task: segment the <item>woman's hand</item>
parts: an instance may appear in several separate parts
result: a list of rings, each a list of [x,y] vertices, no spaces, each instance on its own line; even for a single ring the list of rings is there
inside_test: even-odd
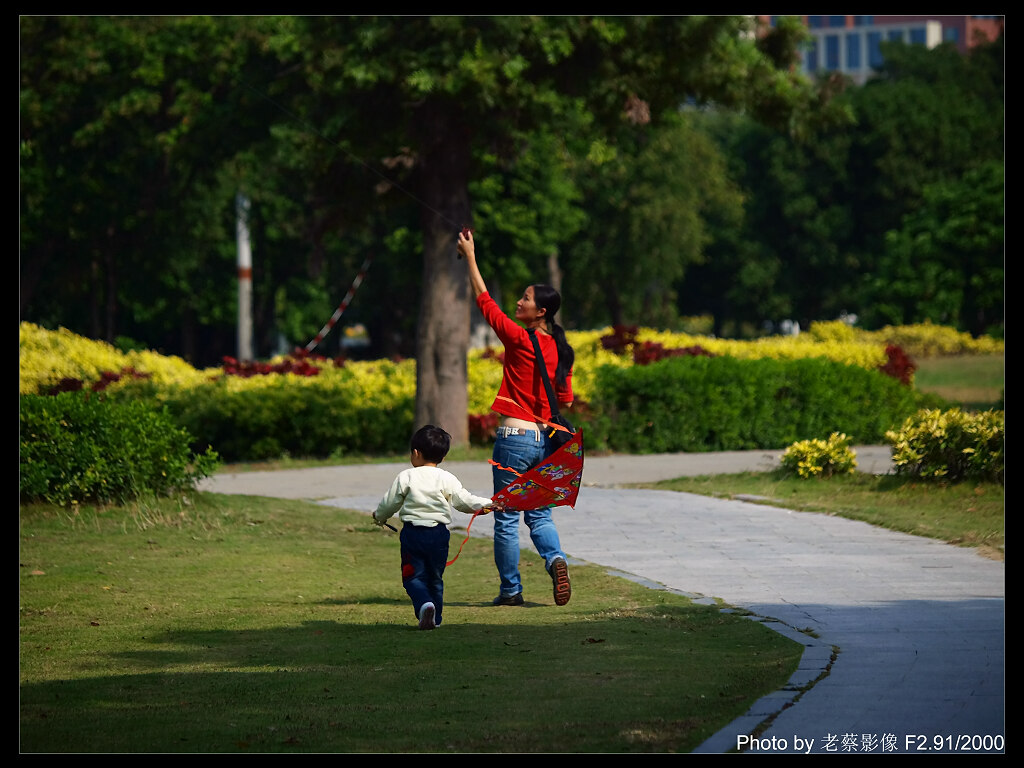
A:
[[[468,261],[475,259],[475,247],[472,234],[469,230],[463,230],[458,235],[458,241],[457,246],[459,253],[463,255]]]
[[[458,235],[458,241],[457,246],[459,253],[465,256],[468,266],[471,285],[476,296],[487,291],[485,283],[480,273],[475,258],[475,247],[472,232],[467,230],[462,230]]]

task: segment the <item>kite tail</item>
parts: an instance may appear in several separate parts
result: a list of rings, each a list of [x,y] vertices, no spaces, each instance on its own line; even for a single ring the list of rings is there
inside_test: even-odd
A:
[[[500,464],[492,459],[488,459],[488,463],[494,466],[500,470],[502,470],[511,472],[517,476],[521,476],[523,474],[511,468],[500,465]]]

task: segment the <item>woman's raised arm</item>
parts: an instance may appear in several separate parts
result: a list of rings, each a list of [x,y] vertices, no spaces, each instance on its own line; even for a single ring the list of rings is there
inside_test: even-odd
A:
[[[483,279],[476,262],[475,253],[475,246],[471,232],[463,231],[458,234],[458,242],[457,246],[459,251],[466,259],[470,277],[471,284],[473,288],[475,297],[487,291],[486,285]]]

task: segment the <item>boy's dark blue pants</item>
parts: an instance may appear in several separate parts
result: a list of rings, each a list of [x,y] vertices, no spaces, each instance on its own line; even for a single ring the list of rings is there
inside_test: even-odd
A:
[[[443,602],[443,577],[448,557],[450,533],[445,525],[440,524],[430,527],[420,526],[404,523],[400,535],[400,544],[403,584],[413,604],[414,612],[417,618],[422,605],[427,602],[433,602],[435,609],[435,624],[440,625],[442,620]]]

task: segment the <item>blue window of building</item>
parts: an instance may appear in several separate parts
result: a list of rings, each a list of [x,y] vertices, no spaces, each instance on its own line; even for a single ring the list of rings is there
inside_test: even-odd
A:
[[[903,30],[889,30],[887,37],[889,41],[898,42],[903,41]]]
[[[882,36],[880,32],[869,32],[867,37],[868,55],[868,63],[873,68],[877,68],[881,66],[883,62],[883,57],[880,51],[880,44]]]
[[[823,21],[823,17],[819,15],[809,15],[807,18],[807,24],[809,28],[813,29],[822,28],[824,25]]]
[[[867,15],[854,15],[854,26],[871,26],[874,24],[873,20],[873,16]]]
[[[849,70],[856,70],[861,68],[861,44],[862,36],[856,33],[848,33],[846,36],[846,68]]]
[[[827,35],[825,38],[825,68],[831,72],[840,68],[840,39],[838,35]]]
[[[817,41],[812,40],[805,55],[805,67],[808,72],[815,72],[818,68],[818,60]]]
[[[927,40],[926,30],[922,27],[917,27],[909,29],[909,43],[922,45],[926,44]]]
[[[958,30],[955,28],[947,28],[943,30],[943,38],[945,42],[958,43]]]
[[[829,28],[840,28],[845,27],[846,23],[846,16],[842,15],[832,15],[828,17],[828,24]]]

